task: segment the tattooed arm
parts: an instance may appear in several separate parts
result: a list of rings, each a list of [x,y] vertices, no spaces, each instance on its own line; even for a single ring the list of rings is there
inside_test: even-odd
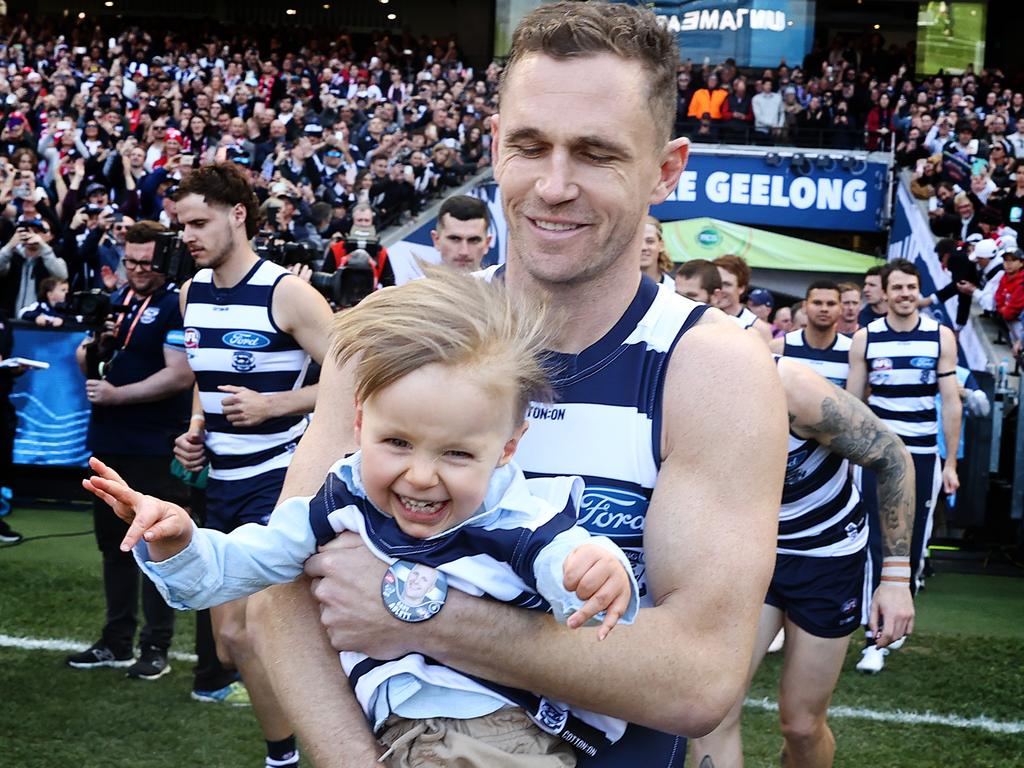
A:
[[[859,399],[835,386],[800,363],[786,359],[778,365],[786,394],[792,432],[806,439],[812,439],[853,463],[874,471],[877,477],[879,512],[882,531],[883,557],[908,558],[909,554],[915,506],[915,480],[912,460],[902,441],[883,424]],[[869,625],[875,636],[877,645],[881,648],[913,630],[914,609],[909,585],[883,582],[873,594]],[[879,620],[884,627],[879,631]]]

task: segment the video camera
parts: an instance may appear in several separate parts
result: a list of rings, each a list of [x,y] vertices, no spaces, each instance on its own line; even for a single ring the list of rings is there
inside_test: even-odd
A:
[[[355,305],[375,290],[376,279],[370,257],[365,249],[357,249],[350,253],[347,263],[332,273],[314,272],[311,276],[309,283],[341,310]]]
[[[129,306],[112,304],[110,295],[99,288],[74,292],[69,295],[61,312],[93,330],[93,339],[85,345],[85,364],[87,377],[93,379],[102,378],[105,369],[117,351],[117,341],[113,334],[107,331],[107,323],[114,314],[129,311]]]
[[[254,241],[255,252],[261,257],[281,266],[288,267],[298,264],[307,266],[314,270],[309,283],[338,308],[347,308],[355,305],[375,289],[375,278],[370,255],[365,246],[375,244],[376,238],[370,243],[363,241],[352,241],[353,247],[361,242],[364,247],[351,248],[348,262],[334,272],[317,271],[324,260],[323,252],[319,249],[303,243],[288,242],[274,238],[272,233],[262,232]]]
[[[196,264],[183,241],[180,232],[171,231],[158,233],[154,248],[152,271],[165,275],[168,282],[180,284],[194,276],[196,269]]]
[[[272,235],[262,233],[254,240],[254,250],[258,256],[281,266],[287,267],[297,264],[301,264],[313,267],[319,266],[323,259],[323,252],[304,243],[289,242],[274,238]]]

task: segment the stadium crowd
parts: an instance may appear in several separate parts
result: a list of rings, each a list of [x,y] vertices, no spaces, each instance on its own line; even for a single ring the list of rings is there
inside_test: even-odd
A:
[[[123,27],[115,22],[8,20],[0,38],[0,204],[5,211],[0,223],[5,281],[2,307],[12,316],[36,299],[40,281],[47,276],[69,281],[73,289],[113,289],[125,279],[120,263],[127,226],[143,218],[174,225],[173,194],[185,170],[203,164],[229,160],[244,169],[261,202],[268,237],[321,249],[350,228],[356,204],[370,205],[378,231],[416,215],[426,199],[458,185],[490,162],[488,117],[494,112],[498,67],[478,72],[462,65],[455,40],[397,39],[384,35],[362,38],[342,34],[321,46],[271,39],[262,50],[253,39],[236,33],[198,37]]]

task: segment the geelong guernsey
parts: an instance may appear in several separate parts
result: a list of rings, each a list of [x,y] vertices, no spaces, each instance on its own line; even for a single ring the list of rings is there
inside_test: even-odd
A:
[[[276,326],[271,311],[274,288],[289,271],[261,258],[237,285],[227,289],[214,286],[212,269],[204,269],[196,274],[189,288],[184,319],[185,344],[190,365],[194,372],[206,421],[206,449],[210,459],[210,478],[222,480],[241,480],[287,466],[296,443],[305,431],[307,419],[304,415],[272,418],[254,427],[239,427],[231,425],[223,412],[222,402],[229,394],[218,390],[219,385],[235,385],[266,394],[298,389],[302,384],[310,358],[293,337]]]
[[[803,329],[788,332],[784,337],[784,356],[797,359],[840,388],[845,388],[849,370],[849,350],[853,340],[844,334],[837,334],[831,346],[826,349],[819,349],[808,346]]]
[[[779,516],[779,529],[776,553],[812,557],[830,557],[854,554],[867,545],[868,533],[859,493],[852,480],[848,461],[813,440],[801,437],[790,431],[789,436],[787,467]],[[785,364],[776,356],[777,365]]]
[[[870,390],[868,405],[877,416],[902,439],[911,454],[936,454],[938,423],[935,400],[938,390],[936,373],[940,350],[939,324],[931,318],[921,314],[917,327],[907,333],[892,330],[884,317],[868,324],[865,352]]]
[[[577,355],[554,354],[551,361],[556,396],[554,405],[533,404],[527,415],[530,424],[515,457],[527,476],[581,475],[586,485],[581,504],[579,523],[593,534],[609,537],[625,551],[640,587],[641,606],[653,605],[646,585],[643,543],[645,517],[659,471],[661,455],[662,395],[670,356],[682,335],[698,321],[708,306],[690,300],[644,276],[635,297],[621,318],[605,336]]]
[[[754,326],[758,318],[748,307],[743,306],[740,313],[737,315],[729,315],[730,318],[745,330]]]

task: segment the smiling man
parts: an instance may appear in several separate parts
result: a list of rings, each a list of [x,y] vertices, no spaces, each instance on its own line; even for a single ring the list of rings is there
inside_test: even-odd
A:
[[[940,485],[948,493],[954,493],[959,486],[956,451],[949,451],[940,471],[937,438],[940,427],[947,445],[955,446],[959,442],[962,413],[956,372],[957,342],[952,330],[919,312],[920,278],[915,264],[899,258],[884,265],[879,276],[889,313],[857,331],[850,346],[848,392],[866,401],[871,409],[905,444],[913,459],[916,479],[916,506],[907,575],[913,593],[917,591],[926,546],[931,530],[931,516]],[[874,474],[864,473],[863,494],[868,511],[870,556],[867,569],[872,589],[884,576],[878,507],[882,497],[877,492]],[[882,670],[889,649],[881,647],[869,636],[856,669],[872,674]],[[941,424],[936,413],[936,394],[942,395]]]
[[[501,88],[502,114],[493,120],[493,163],[509,228],[507,263],[487,276],[505,280],[513,294],[544,299],[563,315],[552,356],[558,407],[530,407],[530,427],[515,458],[529,476],[580,475],[587,481],[579,522],[593,532],[612,536],[625,550],[639,582],[644,607],[635,625],[617,630],[600,644],[591,630],[566,631],[547,615],[509,608],[451,590],[445,614],[412,627],[399,624],[381,605],[382,565],[355,539],[342,535],[307,562],[318,606],[298,584],[275,588],[253,598],[262,655],[281,701],[317,765],[365,766],[377,759],[379,749],[361,721],[331,645],[385,659],[416,651],[471,675],[632,721],[621,741],[598,757],[579,756],[579,766],[681,766],[686,751],[682,734],[704,734],[714,727],[742,694],[761,604],[770,578],[786,450],[785,403],[778,377],[763,344],[717,313],[640,278],[640,255],[646,211],[674,191],[686,160],[687,140],[669,140],[675,112],[676,45],[650,11],[619,4],[559,2],[536,9],[517,27]],[[338,439],[353,420],[351,373],[328,364],[323,371],[316,415],[289,469],[284,495],[313,494],[330,464],[354,446]],[[722,423],[745,423],[749,438],[737,442],[718,439]]]

